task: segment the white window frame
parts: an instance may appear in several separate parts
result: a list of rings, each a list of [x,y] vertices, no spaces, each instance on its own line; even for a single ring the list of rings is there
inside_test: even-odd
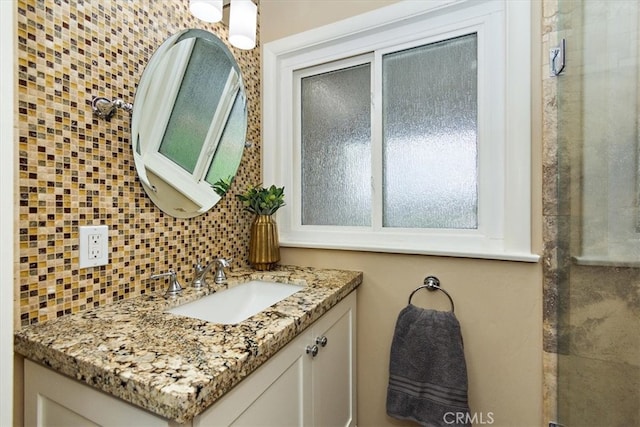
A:
[[[277,212],[281,246],[324,248],[469,257],[536,262],[540,257],[531,251],[531,14],[529,2],[516,2],[504,0],[452,0],[433,2],[404,1],[326,26],[263,45],[263,171],[265,184],[285,186],[289,206]],[[295,145],[297,129],[295,123],[295,71],[325,63],[372,52],[382,52],[394,46],[414,46],[473,32],[478,33],[478,77],[479,205],[478,230],[426,229],[406,229],[366,227],[301,226],[299,212],[300,190],[298,149]],[[382,163],[373,153],[372,173]],[[374,96],[373,109],[380,108],[380,102]],[[374,180],[374,200],[380,190]]]

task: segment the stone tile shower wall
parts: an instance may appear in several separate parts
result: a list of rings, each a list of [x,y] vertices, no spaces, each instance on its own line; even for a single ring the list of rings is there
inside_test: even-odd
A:
[[[222,24],[206,24],[189,15],[187,0],[106,1],[102,0],[18,0],[17,27],[18,65],[17,76],[18,180],[16,213],[19,237],[18,282],[16,286],[16,327],[37,323],[117,300],[164,289],[167,283],[148,280],[151,274],[175,269],[184,286],[191,276],[195,260],[210,260],[217,256],[232,257],[234,267],[246,266],[250,215],[242,211],[239,203],[229,195],[209,212],[193,219],[174,219],[157,209],[144,192],[136,174],[130,143],[130,116],[121,110],[109,122],[94,117],[89,104],[93,96],[118,97],[133,103],[136,88],[145,65],[157,47],[169,36],[185,28],[208,29],[226,42],[228,28]],[[244,76],[248,100],[249,119],[247,140],[254,142],[245,152],[230,194],[239,193],[248,183],[257,184],[260,179],[260,136],[259,47],[248,52],[231,48]],[[96,268],[78,269],[78,225],[106,224],[109,228],[109,265]]]

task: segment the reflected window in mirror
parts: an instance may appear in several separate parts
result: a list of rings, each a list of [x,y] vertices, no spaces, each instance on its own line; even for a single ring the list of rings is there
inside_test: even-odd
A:
[[[174,106],[158,151],[193,175],[197,165],[202,159],[203,152],[210,151],[218,142],[215,137],[220,135],[215,128],[216,124],[226,121],[231,104],[230,100],[235,99],[238,89],[238,76],[227,57],[209,41],[195,39],[187,68],[184,73],[180,87],[175,99]],[[214,57],[213,68],[207,62]],[[228,75],[227,79],[218,77]]]

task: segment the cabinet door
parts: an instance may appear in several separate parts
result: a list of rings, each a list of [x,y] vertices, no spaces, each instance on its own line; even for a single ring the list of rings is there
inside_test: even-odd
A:
[[[312,359],[312,389],[313,417],[315,426],[356,426],[355,353],[355,291],[348,298],[316,322],[313,328],[314,340],[318,346],[318,355]],[[321,345],[326,337],[326,345]]]
[[[94,389],[87,385],[69,378],[28,360],[25,360],[24,370],[25,386],[25,397],[24,410],[26,426],[62,426],[69,427],[80,426],[84,427],[95,426],[111,427],[128,426],[175,426],[176,424],[123,401],[112,396]]]
[[[194,427],[215,427],[219,426],[248,427],[301,427],[309,425],[310,409],[310,392],[305,390],[309,385],[309,381],[304,379],[310,377],[308,362],[303,349],[303,344],[309,341],[309,334],[303,334],[281,350],[267,362],[224,396],[209,409],[194,419]]]

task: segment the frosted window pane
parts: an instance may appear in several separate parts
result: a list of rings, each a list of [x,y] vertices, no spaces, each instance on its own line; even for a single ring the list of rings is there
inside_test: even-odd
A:
[[[476,33],[383,56],[383,200],[383,226],[391,227],[477,229],[477,42]]]
[[[160,147],[159,152],[173,161],[187,171],[193,173],[227,79],[218,76],[227,76],[232,66],[224,51],[211,42],[198,38],[195,44],[186,70]],[[204,72],[196,70],[208,70]]]
[[[370,64],[303,78],[301,84],[302,106],[302,225],[313,225],[368,226],[371,222],[371,173]]]

